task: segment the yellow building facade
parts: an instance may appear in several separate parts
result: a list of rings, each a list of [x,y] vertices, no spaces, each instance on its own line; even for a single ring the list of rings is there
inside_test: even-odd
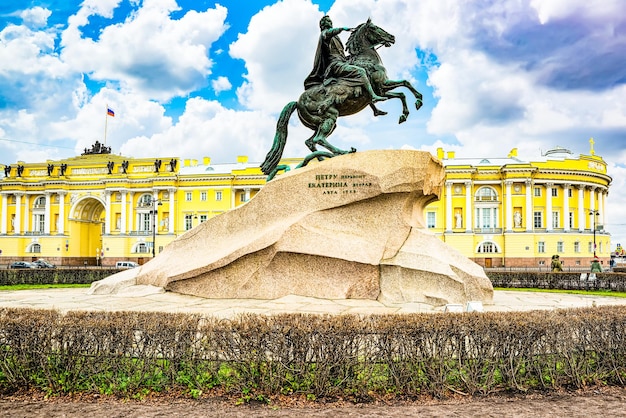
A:
[[[98,265],[111,266],[122,259],[144,263],[174,239],[201,222],[243,204],[255,196],[264,184],[266,176],[244,156],[238,157],[237,162],[230,164],[212,164],[208,157],[201,160],[182,160],[176,157],[163,159],[137,159],[111,154],[109,149],[96,143],[92,149],[77,157],[42,163],[19,163],[3,166],[4,176],[0,184],[0,265],[19,260],[31,261],[42,258],[59,265]]]
[[[604,160],[593,152],[593,139],[589,155],[575,155],[568,150],[560,147],[547,151],[535,161],[519,160],[516,148],[505,158],[456,158],[455,154],[439,148],[437,157],[443,162],[445,169],[445,186],[440,200],[427,206],[424,217],[428,228],[443,240],[480,265],[487,267],[550,267],[552,255],[558,255],[564,267],[588,268],[595,254],[608,267],[611,250],[610,234],[603,227],[606,222],[605,206],[611,180]]]
[[[117,261],[128,260],[144,263],[177,237],[206,220],[243,204],[255,196],[266,182],[266,176],[259,170],[259,163],[250,163],[244,155],[230,164],[214,164],[208,157],[201,160],[130,158],[112,154],[109,149],[97,143],[78,157],[40,163],[19,163],[3,166],[4,176],[0,184],[0,266],[19,260],[31,261],[42,258],[59,265],[77,266],[86,265],[114,266]],[[611,179],[606,172],[606,163],[591,150],[589,155],[575,156],[564,148],[547,151],[537,162],[519,160],[514,149],[506,158],[491,159],[456,158],[453,153],[439,149],[437,155],[445,167],[445,183],[440,200],[427,206],[424,220],[429,230],[466,256],[485,267],[534,267],[549,266],[552,255],[558,254],[565,265],[587,267],[595,252],[606,266],[610,255],[610,235],[604,230],[605,218],[604,208]],[[284,159],[281,163],[294,167],[302,159]]]

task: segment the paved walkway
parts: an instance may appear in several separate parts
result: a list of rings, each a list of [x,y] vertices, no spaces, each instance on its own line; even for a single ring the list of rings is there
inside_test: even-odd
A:
[[[0,308],[17,307],[25,307],[43,309],[55,309],[64,312],[73,310],[86,311],[142,311],[195,313],[211,315],[221,318],[228,318],[241,313],[273,314],[282,313],[345,314],[387,314],[398,313],[443,312],[444,307],[434,309],[428,305],[416,303],[409,303],[390,306],[375,301],[351,299],[345,300],[330,300],[296,296],[288,296],[273,300],[237,299],[208,299],[167,292],[139,296],[121,295],[88,295],[88,288],[5,291],[0,289]],[[538,310],[609,305],[626,305],[626,299],[600,296],[512,291],[495,291],[493,304],[475,306],[485,311],[511,311]],[[448,310],[466,311],[468,306],[454,306],[448,306]]]

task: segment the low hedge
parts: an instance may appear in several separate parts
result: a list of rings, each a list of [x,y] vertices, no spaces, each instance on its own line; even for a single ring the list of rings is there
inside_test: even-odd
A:
[[[54,311],[23,309],[4,309],[0,311],[0,390],[5,393],[24,388],[35,388],[51,394],[77,393],[103,393],[126,397],[170,390],[182,391],[192,398],[215,388],[244,400],[267,400],[276,395],[302,394],[309,399],[338,398],[365,401],[380,396],[408,399],[426,395],[442,398],[459,393],[474,395],[506,391],[516,392],[576,389],[598,384],[624,386],[626,379],[626,305],[553,311],[342,316],[286,314],[273,316],[244,315],[228,320],[197,315],[142,312],[71,312],[64,314]]]
[[[120,271],[119,269],[87,269],[65,268],[57,268],[53,269],[0,269],[0,286],[5,285],[30,284],[90,284],[95,281],[101,280]]]
[[[535,272],[531,271],[511,272],[488,271],[487,274],[494,287],[503,288],[526,288],[549,289],[582,290],[607,290],[619,292],[626,292],[626,273],[608,272],[591,274],[587,272]]]

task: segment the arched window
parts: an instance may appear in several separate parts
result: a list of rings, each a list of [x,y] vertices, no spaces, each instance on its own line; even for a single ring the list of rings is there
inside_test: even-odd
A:
[[[147,243],[143,242],[140,242],[136,244],[132,250],[133,253],[149,253],[150,251],[149,245]]]
[[[144,194],[140,196],[138,200],[138,206],[141,207],[147,207],[152,206],[152,204],[153,196],[150,194]]]
[[[26,252],[31,253],[41,253],[41,245],[38,243],[32,243],[27,247]]]
[[[495,243],[491,241],[484,241],[478,245],[476,252],[479,253],[499,253],[500,251],[496,243]]]
[[[496,191],[491,187],[482,187],[477,190],[476,195],[476,201],[497,201],[498,199],[498,195]]]
[[[35,199],[33,209],[40,209],[45,208],[46,204],[46,201],[45,196],[40,196]]]

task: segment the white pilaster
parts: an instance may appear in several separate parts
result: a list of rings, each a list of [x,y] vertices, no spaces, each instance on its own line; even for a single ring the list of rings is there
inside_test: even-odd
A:
[[[579,223],[578,228],[580,232],[583,232],[585,228],[587,216],[585,216],[584,199],[584,186],[579,184],[578,189],[578,215]]]
[[[105,197],[105,226],[104,231],[107,235],[111,233],[111,191],[106,191],[106,189],[104,193]]]
[[[553,183],[547,183],[546,186],[546,231],[549,232],[553,230],[553,222],[552,211],[553,213],[552,204],[552,193]]]
[[[2,205],[0,223],[0,234],[6,234],[7,232],[7,204],[8,196],[5,192],[1,194],[2,198]]]
[[[506,192],[505,203],[506,206],[505,211],[505,227],[507,231],[512,231],[513,227],[513,215],[512,198],[511,191],[512,181],[508,180],[505,183],[505,194]]]
[[[469,182],[465,182],[466,200],[465,217],[466,231],[471,232],[473,228],[473,219],[472,215],[473,211],[472,199],[472,195],[471,191],[472,185],[471,181],[467,181]]]
[[[445,182],[446,192],[445,190],[446,198],[446,205],[445,212],[446,210],[445,220],[446,218],[445,224],[445,228],[446,232],[452,231],[453,225],[452,220],[453,222],[452,207],[452,182]]]
[[[64,231],[65,209],[65,198],[66,192],[62,191],[58,193],[59,197],[59,216],[58,229],[57,234],[62,235],[64,235]]]
[[[533,230],[534,226],[533,211],[534,213],[533,200],[533,185],[532,181],[528,180],[525,182],[526,190],[526,231],[529,232]]]

